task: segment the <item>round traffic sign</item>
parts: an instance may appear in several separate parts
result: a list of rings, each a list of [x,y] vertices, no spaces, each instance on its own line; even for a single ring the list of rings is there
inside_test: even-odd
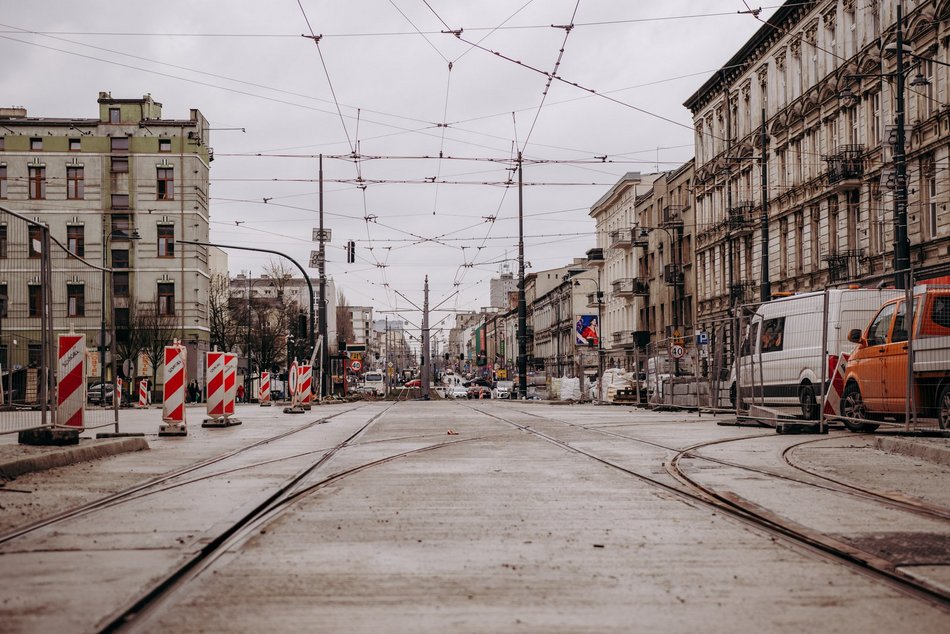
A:
[[[681,345],[675,344],[670,347],[670,355],[675,359],[681,359],[685,355],[686,349]]]
[[[360,361],[358,360],[353,360],[350,365],[351,369],[354,371],[358,371],[360,370],[362,366]]]

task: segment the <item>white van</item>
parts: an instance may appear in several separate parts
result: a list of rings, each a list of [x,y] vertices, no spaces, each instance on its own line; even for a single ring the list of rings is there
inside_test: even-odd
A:
[[[863,328],[884,302],[902,295],[901,290],[847,289],[828,290],[827,350],[821,354],[824,292],[803,293],[763,303],[752,317],[740,343],[739,374],[733,366],[730,395],[734,403],[737,391],[745,403],[776,407],[799,405],[804,419],[813,420],[819,418],[821,393],[822,364],[826,362],[825,381],[830,381],[842,352],[849,353],[855,346],[847,340],[850,330]]]
[[[364,383],[362,388],[364,392],[372,392],[380,396],[384,396],[386,391],[385,386],[383,373],[379,371],[369,371],[364,374]]]

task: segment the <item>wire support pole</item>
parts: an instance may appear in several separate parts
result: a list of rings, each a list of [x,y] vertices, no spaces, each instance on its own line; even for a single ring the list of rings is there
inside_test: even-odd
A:
[[[518,249],[518,356],[517,360],[519,379],[518,392],[521,399],[527,399],[527,336],[525,282],[524,233],[523,186],[523,175],[522,154],[519,150],[517,158],[518,182],[518,230],[519,234]]]
[[[907,209],[908,199],[906,162],[905,97],[903,18],[902,2],[897,2],[896,54],[896,142],[893,156],[896,182],[894,201],[895,246],[894,251],[895,288],[903,289],[913,284],[909,281],[910,257],[910,247],[907,229]]]
[[[319,251],[318,255],[319,289],[319,331],[323,344],[320,352],[323,371],[320,378],[321,384],[321,394],[329,394],[330,385],[328,379],[329,366],[328,343],[328,331],[326,287],[325,262],[324,198],[323,155],[319,154],[318,175],[319,181],[318,196],[319,218]],[[311,293],[311,318],[313,314],[313,298]],[[311,324],[311,346],[313,346],[313,330]]]

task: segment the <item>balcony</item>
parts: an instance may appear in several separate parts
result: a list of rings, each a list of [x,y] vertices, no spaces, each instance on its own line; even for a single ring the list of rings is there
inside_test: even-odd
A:
[[[863,248],[855,250],[844,250],[834,251],[822,256],[822,260],[826,262],[828,267],[830,281],[835,282],[848,280],[857,278],[861,276],[860,265],[860,261],[864,256]]]
[[[686,206],[680,205],[670,205],[663,209],[661,224],[660,226],[664,228],[677,228],[683,226],[683,213]]]
[[[860,189],[864,172],[864,164],[863,157],[866,150],[862,144],[837,146],[836,153],[823,157],[828,166],[825,175],[830,186],[837,191]]]
[[[619,229],[611,231],[608,235],[610,248],[614,248],[627,249],[631,248],[633,240],[633,230],[628,228],[629,229]]]
[[[612,332],[612,345],[615,347],[633,347],[635,341],[634,332],[629,330],[625,331]]]
[[[613,295],[621,297],[649,296],[649,285],[647,280],[643,278],[624,278],[612,282],[613,290]]]
[[[595,308],[603,303],[603,294],[600,292],[595,292],[587,294],[587,307]]]
[[[591,248],[586,253],[586,257],[589,264],[595,266],[603,266],[605,262],[603,249],[599,248]]]
[[[667,285],[674,286],[684,285],[685,277],[682,266],[677,264],[668,264],[664,266],[663,277],[664,281]]]
[[[760,285],[754,281],[739,281],[730,285],[730,297],[733,304],[744,304],[753,303],[756,298],[756,291]]]
[[[755,224],[755,220],[753,216],[754,203],[747,201],[739,203],[728,209],[727,225],[730,232],[734,235],[743,235],[751,232]]]

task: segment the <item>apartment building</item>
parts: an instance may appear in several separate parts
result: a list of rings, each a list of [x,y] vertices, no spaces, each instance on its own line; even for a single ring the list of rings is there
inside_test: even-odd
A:
[[[103,321],[114,324],[119,338],[136,326],[136,315],[148,309],[174,325],[177,335],[189,349],[189,376],[197,376],[199,352],[208,347],[209,247],[180,244],[179,240],[208,241],[209,168],[213,158],[207,121],[196,108],[183,119],[163,119],[162,106],[149,95],[133,99],[115,98],[103,91],[98,96],[98,115],[93,118],[30,116],[25,108],[0,108],[0,204],[50,227],[51,236],[85,259],[115,271],[105,279],[98,273],[77,273],[52,288],[54,322],[88,334],[87,345],[95,351],[95,339]],[[1,278],[11,307],[30,306],[32,294],[27,281]],[[1,225],[2,253],[16,253],[12,226]],[[28,359],[9,359],[14,364],[31,363]],[[101,305],[115,307],[102,316]],[[103,291],[109,295],[110,302],[103,301]],[[11,276],[12,267],[0,276]]]
[[[819,0],[808,2],[790,0],[717,72],[684,103],[694,114],[697,316],[701,325],[729,315],[733,306],[766,298],[772,293],[807,291],[828,285],[894,274],[896,245],[905,226],[910,246],[910,263],[922,278],[945,270],[950,242],[950,219],[947,215],[950,149],[950,112],[948,108],[950,1],[903,2],[902,38],[903,82],[898,81],[897,37],[899,0]],[[895,156],[900,154],[897,108],[900,96],[904,103],[907,207],[901,210]]]

